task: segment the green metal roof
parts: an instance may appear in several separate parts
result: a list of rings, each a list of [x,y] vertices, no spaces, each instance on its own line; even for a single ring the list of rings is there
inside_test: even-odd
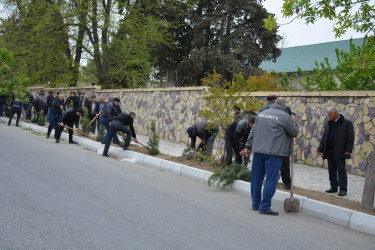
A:
[[[334,70],[337,65],[337,60],[335,50],[337,48],[340,50],[349,51],[350,45],[350,40],[340,40],[342,41],[337,41],[317,44],[301,46],[291,47],[282,49],[282,54],[276,60],[276,62],[270,61],[265,61],[261,63],[260,68],[267,71],[286,72],[288,73],[297,72],[297,67],[300,67],[304,71],[312,71],[314,66],[315,66],[314,61],[323,62],[325,57],[328,57],[331,66]],[[362,45],[363,38],[351,39],[355,45]]]

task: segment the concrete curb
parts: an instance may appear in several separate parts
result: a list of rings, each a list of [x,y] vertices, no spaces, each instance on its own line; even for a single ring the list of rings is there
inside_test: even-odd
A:
[[[296,198],[300,200],[301,210],[302,213],[324,220],[348,227],[355,230],[373,235],[375,235],[375,217],[367,214],[348,209],[295,195]],[[206,171],[170,161],[157,158],[131,151],[124,151],[120,148],[116,147],[110,147],[109,153],[121,159],[126,158],[134,158],[138,164],[192,179],[206,184],[208,179],[213,173]],[[250,197],[250,183],[238,180],[226,188],[236,193]],[[82,137],[74,136],[74,140],[79,143],[79,145],[91,150],[96,151],[100,148],[104,148],[102,144]],[[25,128],[29,128],[37,132],[46,133],[48,129],[30,123],[20,122],[19,125]],[[286,198],[289,198],[289,193],[277,190],[273,198],[273,202],[279,202],[283,203]],[[6,122],[9,120],[4,117],[0,117],[0,122]],[[66,140],[68,139],[68,134],[63,133],[62,138]],[[13,120],[12,124],[16,123]]]

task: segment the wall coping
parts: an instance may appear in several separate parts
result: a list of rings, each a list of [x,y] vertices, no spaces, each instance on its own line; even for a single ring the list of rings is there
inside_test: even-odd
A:
[[[141,88],[123,89],[101,89],[97,92],[105,93],[109,93],[126,92],[163,92],[182,91],[200,91],[204,90],[204,87],[177,87],[175,88]]]
[[[83,87],[57,87],[53,88],[40,86],[28,87],[28,89],[32,90],[36,90],[43,89],[44,91],[49,90],[76,90],[87,89],[91,89],[100,90],[101,88],[101,86],[95,85],[91,86]]]
[[[277,96],[286,97],[337,97],[341,98],[346,97],[375,97],[375,91],[368,91],[364,90],[362,91],[270,91],[248,92],[244,92],[240,94],[241,96],[258,97],[264,97],[273,94]],[[143,88],[121,89],[102,89],[101,86],[93,85],[94,86],[80,87],[69,87],[51,88],[39,86],[35,87],[31,87],[28,89],[34,90],[38,89],[51,90],[62,90],[60,89],[69,90],[92,89],[98,90],[96,92],[103,93],[134,92],[164,92],[187,91],[203,91],[206,87],[187,87],[165,88]]]

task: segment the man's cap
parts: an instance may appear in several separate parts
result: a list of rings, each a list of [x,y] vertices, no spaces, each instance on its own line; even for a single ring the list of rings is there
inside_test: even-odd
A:
[[[84,114],[84,110],[82,108],[78,108],[76,111],[82,114],[83,116]]]
[[[242,109],[237,105],[235,105],[234,108],[235,110],[240,111]]]
[[[191,138],[194,131],[194,128],[193,127],[189,127],[188,129],[187,127],[187,132],[189,136],[189,138]]]
[[[96,98],[96,95],[92,95],[91,98]]]

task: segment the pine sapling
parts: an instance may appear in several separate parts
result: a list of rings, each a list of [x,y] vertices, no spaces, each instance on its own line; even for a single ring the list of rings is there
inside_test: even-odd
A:
[[[89,134],[91,129],[90,119],[86,116],[82,116],[81,119],[81,124],[82,132],[86,134]],[[83,106],[84,114],[86,114],[87,116],[88,112],[87,107]]]
[[[46,125],[46,121],[44,112],[45,111],[41,110],[38,115],[39,116],[35,116],[37,117],[37,121],[36,121],[39,126],[44,126]]]
[[[156,129],[155,122],[153,119],[151,122],[151,131],[152,133],[150,138],[149,136],[149,139],[148,144],[147,142],[149,152],[151,155],[155,155],[159,154],[159,133],[156,132]]]

